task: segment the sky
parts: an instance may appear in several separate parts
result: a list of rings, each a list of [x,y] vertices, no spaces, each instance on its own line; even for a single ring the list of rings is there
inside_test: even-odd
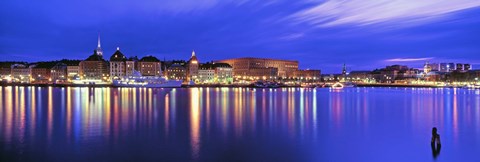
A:
[[[28,61],[28,62],[66,59],[84,59],[91,55],[96,47],[99,34],[105,58],[109,58],[118,47],[127,57],[152,55],[162,60],[181,59],[188,60],[193,49],[201,62],[238,57],[254,57],[298,60],[301,69],[320,69],[324,73],[340,73],[345,62],[349,71],[358,70],[371,70],[395,64],[407,65],[414,68],[420,68],[426,62],[442,62],[471,63],[474,69],[480,68],[480,0],[474,0],[289,0],[130,0],[4,0],[0,2],[0,61]]]

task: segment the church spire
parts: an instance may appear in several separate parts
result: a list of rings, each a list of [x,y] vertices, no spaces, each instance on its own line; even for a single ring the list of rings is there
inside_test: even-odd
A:
[[[98,34],[98,43],[97,47],[100,48],[101,47],[100,38],[100,34]]]
[[[96,50],[98,55],[102,56],[103,54],[103,50],[101,49],[100,34],[98,34],[98,35],[97,49]]]
[[[196,51],[192,50],[192,57],[195,56],[195,52]]]

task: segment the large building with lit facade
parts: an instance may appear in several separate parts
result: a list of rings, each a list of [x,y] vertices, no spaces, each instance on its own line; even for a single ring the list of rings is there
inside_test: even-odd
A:
[[[67,80],[67,65],[65,63],[59,62],[58,61],[50,70],[50,81],[53,82],[57,83],[66,82]]]
[[[168,67],[165,71],[165,75],[168,79],[179,80],[186,80],[187,71],[185,67],[180,64],[172,64],[172,65]]]
[[[97,50],[94,50],[94,53],[91,55],[85,60],[81,61],[79,65],[80,69],[80,77],[81,79],[92,80],[107,80],[109,77],[109,72],[108,65],[107,61],[104,60],[102,56],[97,53]]]
[[[238,78],[238,77],[242,78],[242,77],[258,79],[276,79],[276,77],[291,78],[295,76],[294,74],[298,69],[298,61],[284,60],[274,59],[258,58],[247,57],[243,58],[239,58],[214,61],[217,63],[227,63],[233,67],[233,75]]]
[[[18,63],[20,64],[13,64],[11,67],[11,77],[13,82],[30,82],[31,70],[26,64],[22,64]]]
[[[127,59],[119,49],[117,46],[117,49],[114,54],[110,57],[110,76],[112,80],[115,79],[120,79],[126,76],[126,63]]]
[[[145,56],[138,61],[138,70],[142,76],[160,76],[162,75],[161,70],[161,62],[156,57],[152,56]]]
[[[233,72],[232,68],[229,64],[223,63],[204,63],[206,64],[201,64],[198,71],[198,81],[199,83],[208,84],[229,84],[233,83]]]

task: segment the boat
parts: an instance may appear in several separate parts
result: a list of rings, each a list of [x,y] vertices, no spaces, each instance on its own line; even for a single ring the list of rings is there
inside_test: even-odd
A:
[[[282,85],[276,82],[266,81],[258,81],[254,83],[253,82],[253,87],[260,88],[278,88],[282,86]]]
[[[162,76],[142,76],[139,71],[135,71],[134,70],[133,75],[124,77],[119,79],[113,80],[112,85],[115,87],[138,87],[157,88],[176,88],[181,87],[183,81],[181,80],[169,80]]]
[[[338,89],[346,88],[355,87],[356,85],[354,83],[348,82],[343,83],[337,82],[335,84],[331,85],[331,88]]]

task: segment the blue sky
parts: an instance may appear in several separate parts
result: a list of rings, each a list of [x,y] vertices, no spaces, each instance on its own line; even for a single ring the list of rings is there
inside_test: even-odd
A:
[[[271,0],[149,0],[126,1],[122,0],[84,0],[80,1],[48,0],[39,1],[15,0],[2,0],[0,4],[0,60],[41,61],[65,58],[76,59],[86,59],[96,47],[97,33],[101,34],[103,52],[108,58],[118,46],[126,56],[138,56],[153,55],[161,59],[188,59],[194,49],[201,62],[236,57],[260,57],[299,60],[301,68],[321,69],[325,73],[340,73],[343,62],[352,70],[369,70],[383,67],[390,64],[401,64],[419,68],[426,61],[472,63],[474,68],[480,67],[480,0],[403,0],[399,1],[385,0],[297,0],[293,1]]]

